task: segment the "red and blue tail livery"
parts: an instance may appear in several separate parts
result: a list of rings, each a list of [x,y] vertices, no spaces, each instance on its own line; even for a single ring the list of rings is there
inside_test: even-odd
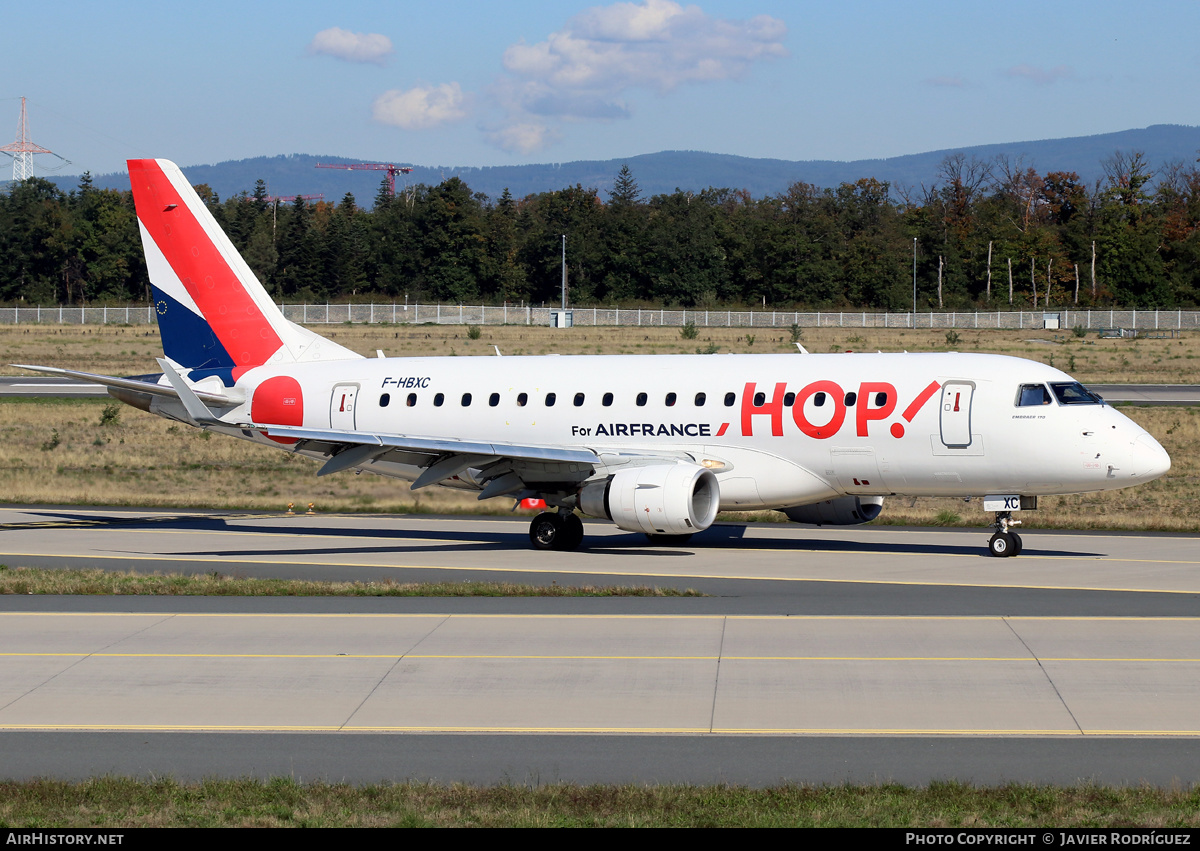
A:
[[[322,357],[346,359],[358,356],[286,320],[174,163],[161,160],[130,160],[128,166],[141,235],[166,357],[198,379],[214,374],[230,387],[251,367],[318,360]]]
[[[365,358],[285,318],[176,166],[166,160],[131,160],[130,177],[164,351],[161,375],[121,378],[47,367],[25,367],[102,384],[117,398],[143,411],[319,461],[318,476],[356,469],[409,481],[413,489],[439,485],[475,492],[479,498],[542,499],[551,509],[532,519],[529,538],[536,549],[564,551],[584,544],[583,513],[664,544],[679,545],[712,524],[719,510],[781,510],[795,522],[832,525],[866,523],[879,515],[886,497],[979,497],[995,517],[990,554],[1014,556],[1023,548],[1014,515],[1036,507],[1038,496],[1107,490],[1153,480],[1168,471],[1171,459],[1154,438],[1066,374],[1039,362],[986,354],[832,354]]]

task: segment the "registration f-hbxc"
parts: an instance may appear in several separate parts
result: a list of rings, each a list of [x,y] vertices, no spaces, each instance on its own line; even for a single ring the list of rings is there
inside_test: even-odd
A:
[[[878,517],[885,495],[979,497],[996,518],[988,549],[995,556],[1017,555],[1022,547],[1012,514],[1034,507],[1039,496],[1120,488],[1156,479],[1170,468],[1169,456],[1149,434],[1061,371],[1028,360],[980,354],[889,354],[391,358],[367,359],[285,319],[174,164],[160,159],[129,161],[132,188],[163,341],[162,374],[127,379],[37,367],[103,384],[120,401],[164,417],[324,461],[318,476],[355,469],[410,480],[414,489],[436,484],[475,491],[479,497],[541,498],[553,509],[533,519],[529,538],[538,549],[572,550],[584,540],[579,511],[663,543],[677,543],[710,526],[719,510],[781,509],[793,521],[814,524],[860,524]]]

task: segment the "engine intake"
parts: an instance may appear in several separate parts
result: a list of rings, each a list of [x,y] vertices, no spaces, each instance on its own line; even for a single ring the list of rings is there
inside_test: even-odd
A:
[[[845,496],[808,505],[796,506],[784,509],[785,515],[793,522],[816,525],[856,525],[869,522],[877,518],[882,511],[883,497]]]
[[[607,478],[586,483],[578,493],[578,506],[587,515],[611,519],[621,529],[649,534],[686,535],[707,529],[715,519],[719,505],[719,486],[715,475],[712,471],[698,465],[681,463],[626,468]]]

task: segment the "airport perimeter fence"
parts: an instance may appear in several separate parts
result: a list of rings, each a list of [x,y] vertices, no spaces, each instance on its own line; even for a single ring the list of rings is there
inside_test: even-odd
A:
[[[936,311],[889,313],[863,311],[685,310],[578,307],[569,309],[570,325],[583,326],[681,327],[691,322],[697,327],[764,328],[817,327],[1041,330],[1053,326],[1066,331],[1077,326],[1087,329],[1184,330],[1200,328],[1200,310],[1080,310],[1061,308],[1015,311]],[[358,323],[366,324],[553,325],[559,308],[507,305],[386,304],[287,304],[280,306],[288,320],[307,325]],[[155,321],[153,305],[73,307],[0,307],[0,324],[147,324]]]

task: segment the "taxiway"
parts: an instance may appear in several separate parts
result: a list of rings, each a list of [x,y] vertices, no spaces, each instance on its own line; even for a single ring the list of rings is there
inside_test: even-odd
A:
[[[11,507],[0,511],[3,564],[405,581],[480,578],[539,583],[637,584],[697,588],[711,596],[695,598],[174,598],[5,596],[0,599],[0,733],[8,776],[87,776],[98,771],[185,776],[279,772],[284,760],[305,776],[332,779],[546,780],[774,783],[939,779],[1192,783],[1200,773],[1200,539],[1194,536],[1026,532],[1023,556],[998,560],[985,555],[986,530],[718,526],[681,548],[658,548],[604,524],[589,524],[588,548],[575,554],[530,551],[523,519],[220,514]]]

